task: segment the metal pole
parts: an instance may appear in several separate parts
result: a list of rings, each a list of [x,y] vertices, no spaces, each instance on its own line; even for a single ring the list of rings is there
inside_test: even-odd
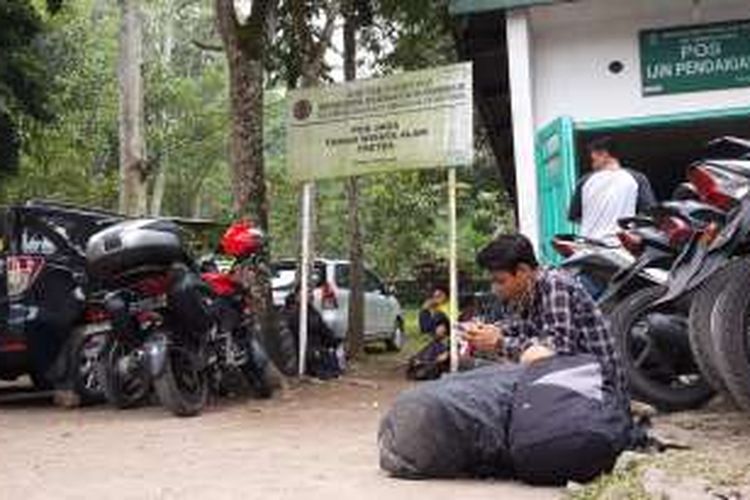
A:
[[[458,343],[458,292],[457,243],[457,193],[456,168],[449,168],[448,173],[449,208],[450,230],[450,248],[449,252],[450,266],[450,322],[451,326],[450,335],[450,364],[451,372],[458,371],[459,360]]]
[[[310,262],[310,244],[312,209],[312,199],[313,183],[307,182],[303,185],[302,216],[302,244],[300,290],[299,345],[298,361],[299,365],[299,375],[303,376],[305,372],[306,355],[308,336],[308,305]]]

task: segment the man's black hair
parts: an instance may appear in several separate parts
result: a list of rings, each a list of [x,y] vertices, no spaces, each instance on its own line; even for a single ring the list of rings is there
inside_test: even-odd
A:
[[[477,262],[479,266],[490,271],[504,271],[514,273],[517,271],[519,265],[526,264],[532,268],[536,269],[539,265],[532,245],[528,238],[520,234],[503,234],[497,237],[480,251],[477,257]]]
[[[433,293],[436,291],[440,291],[444,293],[447,297],[448,296],[450,295],[448,286],[444,284],[437,284],[433,286]]]
[[[617,147],[612,137],[608,136],[604,136],[591,141],[587,147],[589,153],[598,152],[606,152],[613,157],[617,157],[618,155]]]

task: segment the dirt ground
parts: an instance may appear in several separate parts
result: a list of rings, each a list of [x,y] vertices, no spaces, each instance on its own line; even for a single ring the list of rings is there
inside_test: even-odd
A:
[[[19,399],[6,388],[0,389],[0,499],[229,499],[325,499],[340,498],[373,499],[430,498],[545,500],[569,496],[576,498],[750,498],[750,417],[719,403],[706,410],[657,417],[655,429],[660,436],[689,448],[638,458],[638,465],[584,489],[573,491],[532,488],[509,482],[463,481],[402,481],[389,478],[378,470],[375,438],[378,421],[395,396],[407,386],[395,358],[377,355],[341,381],[321,383],[296,383],[272,401],[241,400],[216,402],[199,418],[179,419],[154,406],[119,412],[106,406],[71,410],[54,407],[47,398]]]
[[[177,419],[156,406],[120,412],[107,407],[67,410],[54,407],[46,400],[0,401],[0,499],[7,499],[228,499],[402,499],[413,498],[478,500],[503,498],[538,500],[558,498],[560,491],[525,487],[517,484],[474,481],[402,481],[388,478],[378,470],[375,438],[378,420],[398,392],[408,385],[390,363],[359,367],[355,376],[322,384],[305,383],[288,389],[283,397],[270,401],[234,401],[215,404],[199,418]]]

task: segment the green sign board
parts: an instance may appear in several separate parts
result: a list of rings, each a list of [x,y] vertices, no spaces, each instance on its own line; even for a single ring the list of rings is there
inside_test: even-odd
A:
[[[295,90],[289,94],[287,121],[287,160],[291,174],[296,180],[310,180],[427,168],[468,166],[473,162],[474,145],[473,126],[473,72],[471,62],[452,65],[399,74],[377,79],[360,80],[343,84]]]
[[[750,20],[663,29],[645,30],[640,33],[640,45],[643,96],[651,96],[742,87],[750,86]]]

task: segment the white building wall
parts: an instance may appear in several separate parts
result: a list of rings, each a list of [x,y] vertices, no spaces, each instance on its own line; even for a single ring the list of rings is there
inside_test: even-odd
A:
[[[533,83],[531,35],[528,10],[517,10],[508,14],[506,23],[509,60],[509,76],[513,122],[514,160],[516,171],[516,188],[519,218],[518,223],[520,231],[530,239],[535,248],[539,247],[538,189],[534,150],[535,126],[533,103]]]
[[[639,31],[645,29],[750,18],[750,0],[704,0],[694,7],[693,0],[582,0],[577,2],[538,7],[531,10],[534,118],[537,129],[561,116],[571,116],[577,121],[593,121],[670,114],[735,107],[750,107],[750,88],[646,97],[641,94]],[[608,68],[613,60],[624,63],[624,71],[613,75]]]

